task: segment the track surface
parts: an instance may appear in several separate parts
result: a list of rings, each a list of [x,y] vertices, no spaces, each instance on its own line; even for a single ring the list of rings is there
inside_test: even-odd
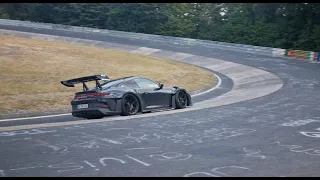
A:
[[[43,33],[93,39],[119,43],[167,50],[217,58],[266,70],[280,76],[284,83],[282,89],[270,95],[247,101],[224,106],[174,114],[127,120],[50,128],[32,129],[7,132],[0,132],[0,139],[1,149],[0,176],[319,176],[320,140],[320,107],[319,103],[320,97],[319,64],[311,64],[294,60],[282,59],[210,48],[191,46],[181,46],[173,44],[136,40],[127,40],[105,36],[103,40],[101,36],[76,33],[45,30]],[[58,121],[68,121],[73,119],[67,116]],[[35,32],[39,30],[21,28],[20,30]],[[4,29],[9,27],[0,26]]]

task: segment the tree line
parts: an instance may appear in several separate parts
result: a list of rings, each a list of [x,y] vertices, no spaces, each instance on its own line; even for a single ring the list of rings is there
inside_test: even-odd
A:
[[[0,18],[59,24],[78,26],[143,33],[191,38],[235,43],[282,48],[287,49],[294,49],[314,51],[320,51],[320,3],[2,3],[0,6]]]

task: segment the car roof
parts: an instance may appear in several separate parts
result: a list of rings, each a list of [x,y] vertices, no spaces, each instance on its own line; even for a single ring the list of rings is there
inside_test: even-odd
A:
[[[145,77],[139,76],[128,76],[126,77],[119,78],[110,80],[113,81],[119,81],[120,80],[122,82],[126,82],[134,79],[141,78],[150,79]],[[154,80],[149,79],[152,81]]]
[[[133,79],[142,78],[149,79],[149,78],[144,77],[140,76],[127,76],[129,77],[125,77],[117,79],[117,80],[121,80],[122,79],[126,81],[133,80]],[[150,79],[150,80],[151,80],[152,79]]]
[[[140,78],[149,79],[149,80],[155,82],[153,83],[158,83],[148,78],[140,76],[128,76],[126,77],[125,77],[114,79],[110,81],[108,81],[100,85],[103,87],[108,84],[115,81],[118,81],[117,85],[118,84],[120,84],[125,83],[132,80]],[[114,84],[110,86],[116,85]]]

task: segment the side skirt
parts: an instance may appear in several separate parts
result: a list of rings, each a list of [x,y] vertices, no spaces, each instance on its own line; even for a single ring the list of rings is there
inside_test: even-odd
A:
[[[176,94],[172,95],[171,100],[171,108],[176,109],[176,105],[175,100],[176,95],[174,95]]]
[[[116,112],[118,113],[122,113],[121,105],[122,101],[122,99],[118,99],[116,103]]]

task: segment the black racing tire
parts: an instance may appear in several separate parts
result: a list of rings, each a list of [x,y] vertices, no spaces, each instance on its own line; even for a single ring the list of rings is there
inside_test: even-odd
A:
[[[134,115],[138,113],[140,109],[140,104],[138,99],[135,95],[131,94],[127,94],[123,96],[121,103],[121,111],[122,111],[121,115],[124,116]]]
[[[186,92],[185,92],[181,90],[177,91],[175,95],[175,99],[176,109],[181,109],[186,108],[188,101],[187,95]]]

